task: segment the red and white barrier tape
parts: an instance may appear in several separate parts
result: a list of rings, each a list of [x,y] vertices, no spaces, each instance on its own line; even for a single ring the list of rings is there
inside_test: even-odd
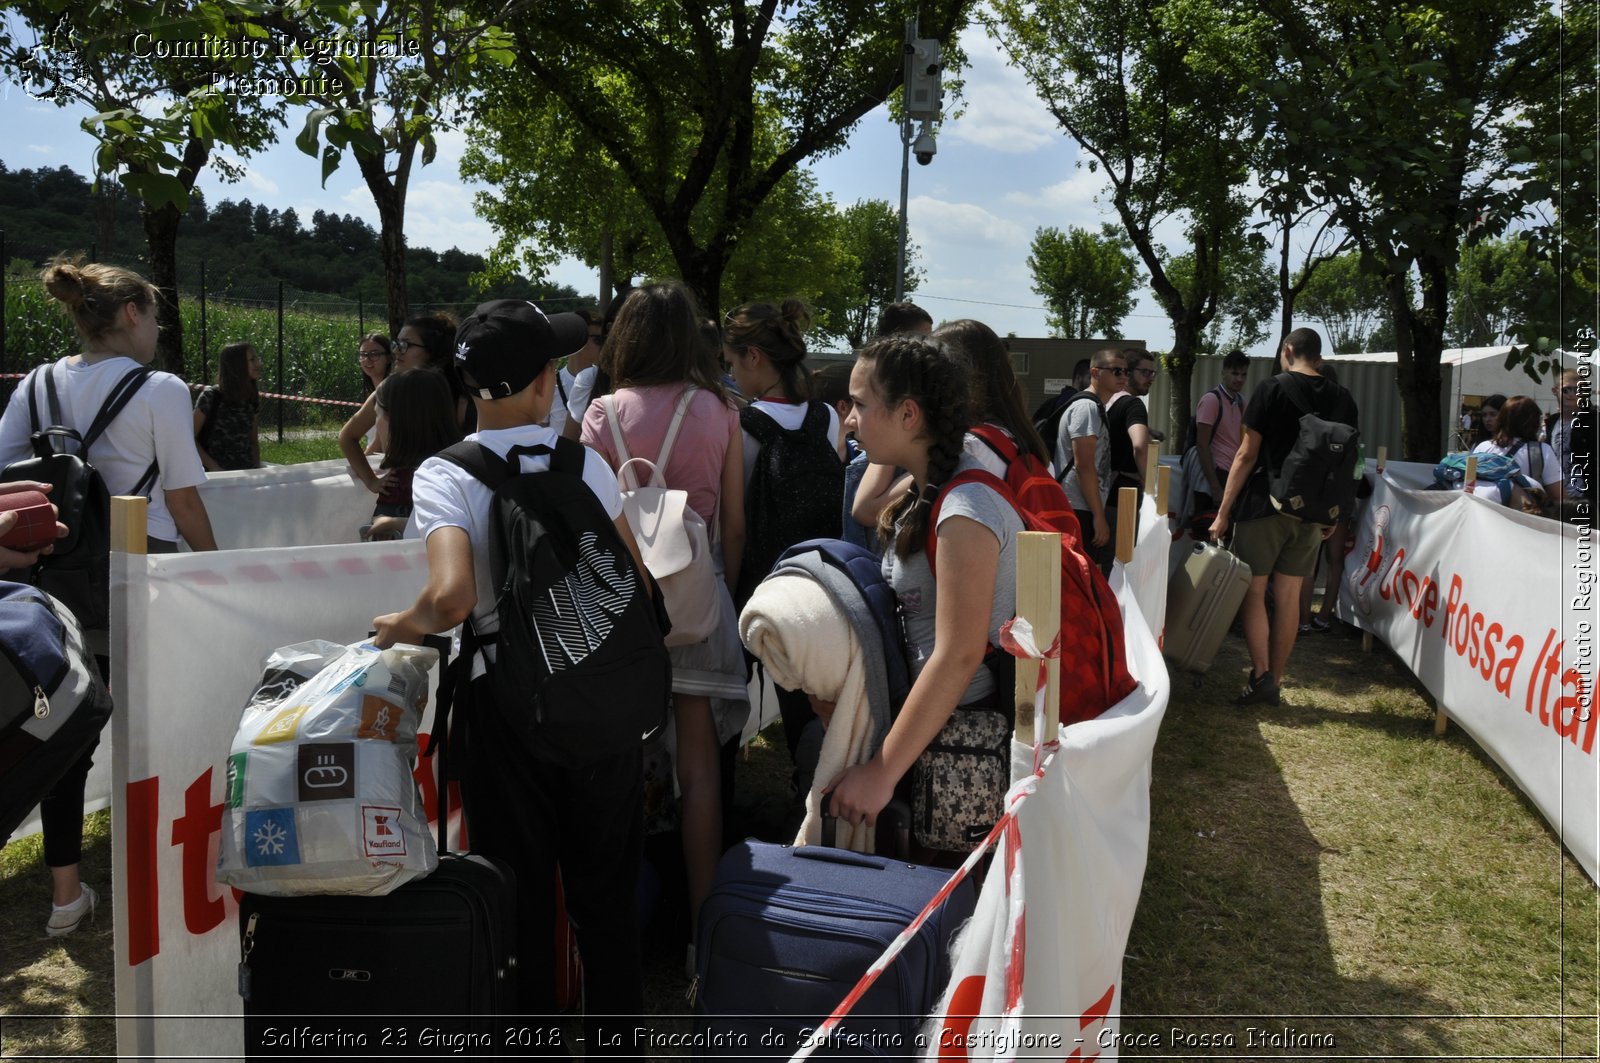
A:
[[[880,956],[835,1009],[812,1033],[805,1044],[791,1059],[791,1063],[801,1063],[823,1045],[880,976],[890,966],[927,921],[1003,835],[1005,839],[1006,896],[1022,895],[1022,844],[1017,812],[1022,802],[1035,791],[1059,745],[1059,741],[1035,742],[1032,773],[1012,784],[1005,797],[1005,812],[990,832]],[[1025,906],[1019,903],[1006,929],[1006,950],[1011,959],[1007,966],[1003,1030],[1018,1026],[1025,961]],[[1029,622],[1019,617],[1006,622],[1001,629],[1001,647],[1014,656],[1044,661],[1060,657],[1060,632],[1047,650],[1039,651]],[[1048,674],[1041,666],[1035,692],[1035,735],[1058,734],[1057,727],[1045,728],[1045,702]],[[1015,1045],[1016,1038],[1006,1038],[998,1044]]]
[[[261,393],[259,397],[265,399],[277,399],[320,405],[357,409],[363,404],[346,400],[333,400],[274,393]],[[26,374],[22,373],[5,373],[0,375],[0,380],[20,380],[25,378]],[[188,388],[192,391],[204,390],[205,384],[188,383]]]

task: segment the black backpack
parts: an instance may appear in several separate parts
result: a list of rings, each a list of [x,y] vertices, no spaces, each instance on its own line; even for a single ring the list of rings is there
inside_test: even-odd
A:
[[[1301,413],[1298,434],[1278,473],[1270,477],[1269,486],[1271,500],[1276,509],[1309,523],[1333,525],[1353,513],[1358,484],[1355,474],[1360,455],[1359,431],[1353,426],[1325,419],[1313,407],[1312,398],[1302,382],[1290,379],[1297,374],[1283,373],[1278,378],[1284,393]]]
[[[1099,411],[1103,425],[1106,417],[1106,409],[1092,390],[1086,389],[1073,393],[1043,424],[1049,425],[1051,434],[1045,437],[1047,444],[1051,448],[1053,462],[1057,470],[1056,480],[1063,483],[1075,464],[1075,456],[1070,447],[1065,454],[1057,453],[1060,426],[1070,406],[1082,401],[1092,401]]]
[[[555,446],[514,447],[504,459],[473,441],[460,442],[436,455],[467,471],[492,490],[490,558],[499,631],[481,638],[468,620],[459,661],[469,675],[477,648],[497,644],[496,661],[487,670],[496,708],[526,740],[529,750],[542,760],[569,765],[590,764],[640,746],[664,725],[670,694],[671,664],[662,638],[668,626],[665,614],[612,522],[582,476],[586,449],[574,440],[558,439]],[[523,454],[551,454],[551,467],[545,472],[521,472]]]
[[[1069,386],[1056,396],[1042,405],[1035,413],[1034,426],[1044,440],[1052,464],[1059,464],[1060,456],[1057,452],[1060,424],[1067,406],[1074,397],[1081,393]]]
[[[829,412],[825,403],[811,402],[800,428],[787,430],[762,411],[749,406],[740,411],[741,427],[760,445],[745,496],[746,536],[735,603],[742,608],[785,550],[796,543],[811,539],[838,538],[842,531],[841,510],[844,488],[844,464],[828,438]]]
[[[86,630],[109,628],[110,504],[105,480],[89,461],[89,450],[155,371],[143,365],[130,370],[115,385],[84,434],[66,426],[54,377],[54,365],[36,368],[20,386],[27,387],[34,457],[13,462],[0,471],[0,481],[33,480],[53,485],[47,497],[58,508],[58,521],[67,527],[69,535],[57,541],[52,552],[41,557],[29,580],[66,605]],[[147,494],[154,486],[160,469],[154,459],[129,494]],[[38,394],[41,379],[51,422],[43,427]]]

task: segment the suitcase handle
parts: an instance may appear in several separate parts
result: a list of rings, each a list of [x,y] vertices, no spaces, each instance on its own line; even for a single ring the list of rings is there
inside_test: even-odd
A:
[[[897,798],[893,800],[879,813],[878,824],[881,828],[886,817],[892,822],[893,838],[897,851],[894,858],[898,861],[908,861],[910,857],[910,833],[911,815],[909,807],[905,801]],[[836,848],[837,818],[831,812],[831,794],[824,795],[821,812],[820,845],[836,852],[865,856]],[[805,855],[809,850],[818,848],[813,846],[803,846],[796,850],[797,855]],[[859,866],[882,866],[877,863],[864,863]],[[820,854],[807,858],[824,859]],[[883,835],[880,830],[878,839],[882,840]]]

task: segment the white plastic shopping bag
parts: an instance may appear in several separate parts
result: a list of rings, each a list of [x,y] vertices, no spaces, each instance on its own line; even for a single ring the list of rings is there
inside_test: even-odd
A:
[[[368,643],[346,646],[318,640],[274,650],[264,661],[261,679],[244,708],[226,766],[227,787],[217,881],[257,894],[384,894],[437,867],[438,859],[412,773],[418,752],[417,729],[427,698],[427,677],[438,656],[435,650],[403,645],[380,651]]]

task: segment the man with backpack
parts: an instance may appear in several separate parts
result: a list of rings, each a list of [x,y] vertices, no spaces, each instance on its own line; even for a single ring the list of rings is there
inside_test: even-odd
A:
[[[664,719],[670,672],[653,591],[624,515],[617,479],[600,455],[541,426],[555,394],[555,361],[583,347],[588,335],[584,319],[572,314],[545,315],[531,303],[500,299],[480,305],[457,330],[456,367],[477,408],[479,431],[421,465],[414,476],[414,510],[406,534],[426,540],[429,567],[426,585],[410,608],[374,619],[380,648],[467,623],[456,666],[472,676],[451,742],[465,746],[463,790],[472,850],[508,863],[517,874],[518,1011],[546,1015],[555,1009],[555,879],[558,866],[584,965],[588,1050],[599,1054],[626,1053],[643,1004],[636,894],[642,851],[642,742]]]
[[[1211,527],[1211,537],[1218,542],[1235,525],[1230,550],[1251,567],[1251,584],[1240,613],[1251,664],[1250,678],[1235,705],[1280,704],[1279,686],[1299,629],[1301,583],[1313,573],[1320,544],[1354,507],[1358,409],[1348,390],[1321,375],[1321,339],[1313,329],[1301,328],[1288,333],[1279,352],[1284,371],[1256,388],[1242,416],[1243,434],[1227,478],[1218,513]],[[1273,583],[1274,611],[1269,623],[1266,599],[1269,578]]]
[[[1073,395],[1063,408],[1055,445],[1059,464],[1058,475],[1083,531],[1083,539],[1090,557],[1107,576],[1114,559],[1115,544],[1106,508],[1111,482],[1111,449],[1104,405],[1123,387],[1127,377],[1127,363],[1122,350],[1107,347],[1095,353],[1091,363],[1089,387]]]
[[[1193,418],[1192,433],[1200,471],[1205,480],[1206,490],[1194,503],[1195,512],[1215,513],[1222,497],[1230,466],[1240,444],[1244,406],[1243,391],[1249,368],[1249,360],[1242,350],[1234,349],[1223,358],[1221,383],[1201,397]]]

